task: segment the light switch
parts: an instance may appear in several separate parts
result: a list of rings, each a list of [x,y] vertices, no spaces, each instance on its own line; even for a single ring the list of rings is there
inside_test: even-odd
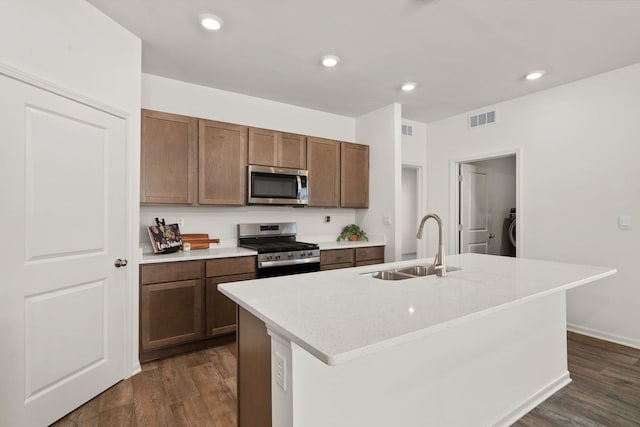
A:
[[[391,225],[391,216],[389,215],[384,215],[383,218],[383,224],[386,225]]]
[[[618,228],[622,230],[629,230],[632,228],[631,223],[631,216],[629,215],[620,215],[618,218]]]

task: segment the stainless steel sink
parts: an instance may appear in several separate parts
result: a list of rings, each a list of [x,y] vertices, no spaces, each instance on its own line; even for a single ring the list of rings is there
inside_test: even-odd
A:
[[[428,264],[423,265],[417,265],[397,270],[398,272],[411,275],[413,276],[422,277],[432,274],[436,274],[433,272],[429,273],[428,269],[432,265]],[[459,268],[455,267],[451,267],[447,266],[445,271],[449,272],[459,270]]]
[[[417,277],[411,275],[400,272],[396,270],[386,270],[384,271],[378,271],[367,273],[363,273],[363,275],[368,275],[371,277],[382,280],[402,280]]]
[[[432,264],[420,264],[398,269],[393,269],[362,273],[363,275],[378,279],[387,281],[390,280],[401,280],[437,274],[434,272],[429,272],[429,268]],[[460,268],[454,267],[446,267],[447,272],[460,270]]]

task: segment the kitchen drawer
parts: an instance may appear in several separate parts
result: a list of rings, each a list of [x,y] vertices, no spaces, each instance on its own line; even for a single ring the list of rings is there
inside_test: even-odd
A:
[[[247,257],[223,258],[210,260],[206,261],[206,277],[222,276],[227,275],[249,273],[256,273],[256,256],[245,256]]]
[[[143,285],[155,283],[179,281],[193,279],[199,279],[202,275],[202,261],[182,261],[180,262],[172,262],[156,264],[148,264],[140,266],[140,283]]]
[[[338,249],[336,250],[327,250],[321,251],[321,265],[350,263],[353,267],[354,257],[354,249]]]
[[[372,260],[384,259],[384,246],[376,246],[372,247],[364,247],[356,248],[355,251],[356,262]],[[360,265],[365,265],[364,263]]]
[[[353,263],[339,263],[337,264],[329,264],[321,265],[321,271],[331,270],[338,269],[349,268],[353,267]]]

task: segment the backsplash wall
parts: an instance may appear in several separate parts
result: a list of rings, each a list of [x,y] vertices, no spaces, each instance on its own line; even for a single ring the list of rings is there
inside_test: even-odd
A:
[[[203,206],[142,205],[140,211],[140,244],[145,253],[151,251],[149,240],[146,227],[153,225],[156,217],[165,219],[166,223],[176,223],[178,217],[184,218],[184,226],[180,227],[181,233],[208,233],[211,238],[221,238],[220,246],[237,246],[237,223],[277,222],[297,222],[298,236],[309,239],[316,240],[320,238],[327,239],[335,239],[344,226],[355,222],[355,209],[298,208],[278,206],[255,206],[233,207]],[[331,216],[331,222],[325,223],[325,216]]]

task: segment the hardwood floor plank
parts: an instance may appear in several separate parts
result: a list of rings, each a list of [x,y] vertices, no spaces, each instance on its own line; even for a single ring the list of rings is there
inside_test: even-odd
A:
[[[220,374],[224,379],[236,377],[237,362],[237,358],[227,346],[222,346],[213,348],[207,349],[208,354],[211,360]]]
[[[572,332],[568,332],[568,341],[572,344],[576,342],[583,343],[595,349],[601,349],[615,353],[622,354],[637,358],[640,358],[640,350],[618,344],[579,334]]]
[[[98,426],[101,427],[126,426],[133,426],[135,421],[134,410],[134,405],[132,404],[116,406],[100,412],[98,419]]]
[[[190,375],[185,363],[185,357],[182,355],[159,361],[159,370],[168,403],[174,403],[189,398],[198,396],[198,391]]]
[[[224,345],[143,364],[141,373],[117,384],[54,424],[55,427],[133,426],[166,427],[194,426],[236,427],[237,375],[237,352],[235,342]],[[575,334],[568,333],[568,366],[573,381],[515,423],[519,427],[554,427],[563,426],[598,427],[640,427],[640,350]]]
[[[161,427],[169,427],[175,424],[172,411],[165,394],[161,377],[159,370],[154,369],[152,370],[147,370],[131,378],[133,389],[133,396],[135,413],[136,426]]]
[[[210,417],[206,407],[200,396],[195,396],[183,400],[170,405],[173,413],[176,427],[182,426],[213,427],[217,427],[213,420]]]
[[[209,363],[192,368],[192,376],[200,392],[202,399],[205,404],[212,419],[215,420],[216,427],[234,427],[237,423],[236,408],[237,400],[216,368],[213,363]]]
[[[121,381],[108,389],[99,396],[99,412],[101,413],[120,406],[131,404],[133,399],[132,381]]]

